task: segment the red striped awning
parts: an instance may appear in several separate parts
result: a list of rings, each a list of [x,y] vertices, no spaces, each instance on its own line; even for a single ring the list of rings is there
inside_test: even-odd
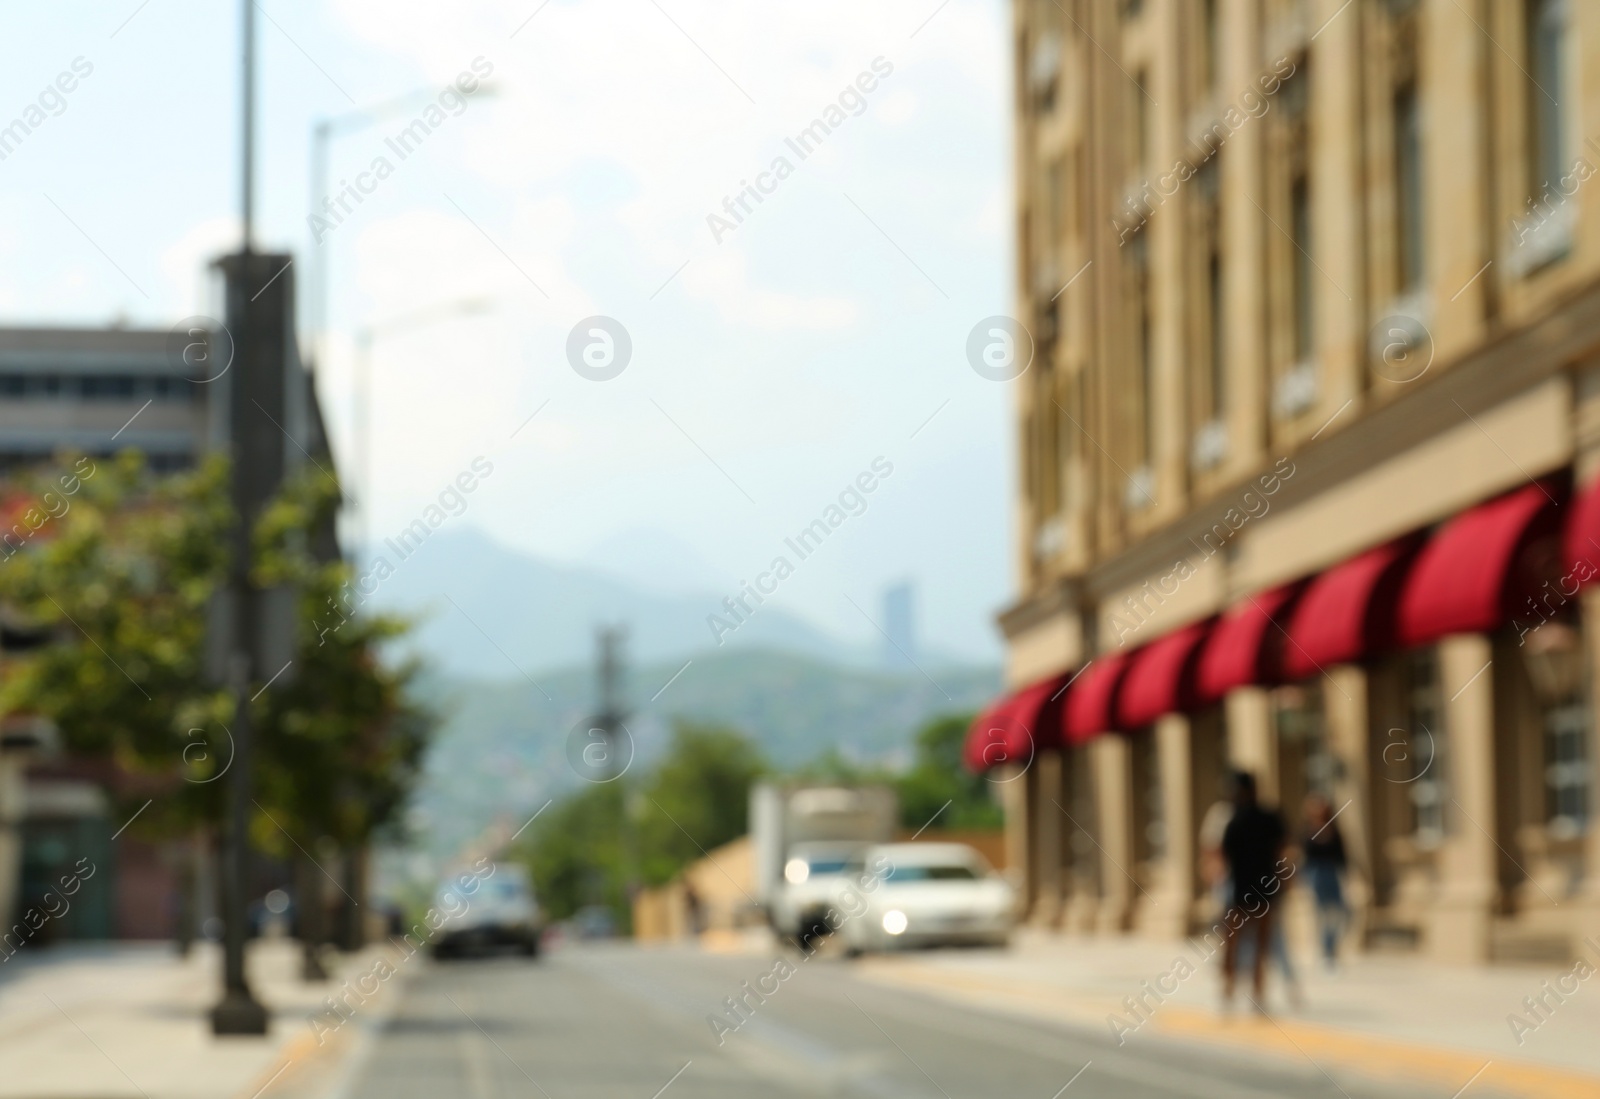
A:
[[[1369,550],[1313,578],[1290,616],[1283,663],[1286,676],[1292,679],[1307,678],[1332,665],[1352,661],[1391,646],[1395,642],[1394,607],[1419,541],[1415,537],[1406,537]]]
[[[1296,582],[1246,597],[1229,610],[1219,621],[1202,648],[1196,674],[1198,700],[1201,704],[1218,701],[1235,688],[1252,685],[1271,685],[1281,680],[1284,626],[1305,584]]]
[[[1576,497],[1571,507],[1563,534],[1563,554],[1566,571],[1564,590],[1569,596],[1578,587],[1600,580],[1600,477],[1596,477],[1594,481]]]
[[[1489,632],[1510,619],[1527,597],[1560,568],[1552,544],[1558,530],[1558,484],[1544,481],[1532,483],[1463,513],[1446,523],[1420,550],[1400,593],[1397,622],[1399,640],[1406,645],[1428,644],[1452,633]]]
[[[1007,735],[1009,724],[1005,712],[1013,696],[1004,696],[979,714],[970,725],[964,746],[963,761],[967,769],[975,773],[982,773],[1005,762],[1008,758]]]
[[[1061,715],[1068,675],[1057,675],[1038,682],[1017,693],[1008,714],[1009,726],[1007,744],[1012,760],[1027,761],[1037,750],[1058,747],[1061,742]]]
[[[1214,620],[1209,619],[1170,633],[1141,648],[1132,655],[1117,692],[1115,710],[1117,728],[1132,730],[1151,723],[1162,715],[1191,708],[1196,702],[1194,671],[1200,648],[1212,630]]]
[[[977,717],[969,728],[964,750],[964,761],[969,770],[980,772],[1008,763],[1027,764],[1040,749],[1059,746],[1061,735],[1061,708],[1070,676],[1062,674],[1044,679],[1003,697]]]
[[[1063,730],[1065,742],[1069,744],[1081,744],[1115,727],[1114,705],[1118,686],[1127,665],[1129,653],[1117,652],[1096,657],[1083,669],[1069,691],[1065,700]]]

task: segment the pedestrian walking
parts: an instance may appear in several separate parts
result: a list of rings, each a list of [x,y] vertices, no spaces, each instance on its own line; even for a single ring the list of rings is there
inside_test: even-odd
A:
[[[1301,845],[1304,863],[1314,897],[1324,963],[1330,971],[1336,969],[1339,943],[1348,919],[1348,907],[1344,898],[1343,877],[1347,867],[1347,856],[1341,833],[1331,811],[1330,803],[1319,795],[1313,795],[1306,804],[1306,835]]]
[[[1282,885],[1280,861],[1284,851],[1286,831],[1281,815],[1258,804],[1254,775],[1241,770],[1234,775],[1234,813],[1223,834],[1222,851],[1232,884],[1228,922],[1231,931],[1224,945],[1223,991],[1225,1006],[1232,1004],[1241,937],[1249,934],[1254,944],[1251,961],[1253,1004],[1258,1012],[1265,1012],[1265,971]]]

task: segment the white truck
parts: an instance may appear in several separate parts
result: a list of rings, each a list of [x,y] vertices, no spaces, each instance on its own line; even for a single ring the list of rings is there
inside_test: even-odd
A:
[[[756,896],[776,933],[804,943],[827,932],[823,917],[836,894],[847,864],[868,845],[892,841],[898,817],[897,799],[891,788],[874,786],[862,787],[760,783],[751,789],[750,826],[753,847]]]

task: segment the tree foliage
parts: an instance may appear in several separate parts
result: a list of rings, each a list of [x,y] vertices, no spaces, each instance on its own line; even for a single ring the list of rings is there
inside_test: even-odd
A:
[[[952,714],[933,718],[916,733],[914,760],[911,767],[894,780],[898,792],[902,825],[913,830],[920,829],[932,821],[937,829],[962,830],[999,829],[1003,824],[1003,812],[992,796],[992,785],[981,776],[970,773],[962,762],[962,748],[973,714]]]
[[[46,633],[48,642],[7,660],[0,684],[0,713],[36,713],[53,720],[70,755],[106,758],[135,781],[128,809],[155,795],[136,827],[148,835],[173,834],[220,820],[233,752],[234,698],[204,678],[206,607],[226,575],[233,514],[227,498],[227,463],[213,458],[190,472],[156,477],[134,452],[113,459],[78,459],[70,474],[36,471],[13,482],[9,499],[30,535],[0,561],[0,602],[12,620]],[[251,822],[252,835],[269,852],[288,854],[283,828],[295,835],[357,843],[394,815],[410,787],[432,719],[407,697],[412,667],[390,668],[378,659],[378,648],[408,627],[396,618],[333,613],[348,606],[349,569],[340,561],[320,561],[308,550],[339,500],[333,479],[315,471],[290,481],[253,531],[253,576],[259,584],[293,584],[300,592],[294,673],[250,702],[256,737],[255,797],[265,808]],[[29,507],[47,518],[35,529],[26,517]]]
[[[746,736],[725,726],[677,722],[667,752],[647,774],[583,786],[540,815],[521,846],[550,917],[561,920],[587,904],[608,905],[628,922],[628,884],[658,885],[672,879],[685,866],[746,832],[750,786],[766,771],[761,754]]]

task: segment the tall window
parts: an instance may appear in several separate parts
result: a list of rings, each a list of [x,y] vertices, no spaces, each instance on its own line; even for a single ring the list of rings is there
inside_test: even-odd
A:
[[[1214,250],[1209,258],[1207,276],[1207,289],[1209,324],[1209,387],[1210,419],[1214,421],[1223,419],[1226,403],[1226,382],[1224,328],[1224,300],[1221,252]]]
[[[1221,214],[1217,156],[1213,156],[1197,173],[1197,192],[1200,204],[1197,250],[1203,264],[1201,291],[1204,305],[1202,351],[1205,358],[1204,366],[1206,386],[1204,414],[1207,420],[1221,420],[1225,404],[1224,286],[1221,247]]]
[[[1415,82],[1407,82],[1398,88],[1393,96],[1392,113],[1395,149],[1394,153],[1397,236],[1396,244],[1397,286],[1403,294],[1422,286],[1424,270],[1423,195],[1420,110]]]
[[[1526,71],[1529,77],[1527,90],[1528,120],[1528,164],[1530,197],[1537,199],[1560,179],[1564,171],[1564,113],[1560,105],[1563,92],[1563,52],[1566,29],[1567,0],[1526,0]]]
[[[1201,11],[1202,28],[1201,87],[1207,91],[1215,89],[1220,79],[1221,68],[1218,0],[1202,0]]]
[[[1299,174],[1292,180],[1290,195],[1290,231],[1294,249],[1292,260],[1292,316],[1294,353],[1297,363],[1311,360],[1313,348],[1312,238],[1309,178],[1304,174]]]
[[[1145,465],[1153,464],[1155,432],[1155,400],[1151,292],[1147,232],[1142,228],[1130,238],[1127,245],[1132,313],[1131,335],[1133,344],[1133,361],[1137,364],[1140,408],[1141,413],[1137,427],[1139,434],[1139,453]]]
[[[1292,334],[1291,348],[1295,363],[1308,361],[1312,357],[1314,300],[1312,279],[1315,269],[1312,259],[1314,246],[1311,207],[1309,109],[1309,74],[1303,61],[1300,68],[1284,85],[1281,91],[1287,129],[1286,137],[1287,207],[1288,223],[1286,227],[1293,250],[1289,258],[1289,322]]]
[[[1134,82],[1134,109],[1133,114],[1134,130],[1133,137],[1134,143],[1133,156],[1136,174],[1141,176],[1145,174],[1146,167],[1151,161],[1149,146],[1151,131],[1149,107],[1150,101],[1146,72],[1142,70],[1136,75]]]

